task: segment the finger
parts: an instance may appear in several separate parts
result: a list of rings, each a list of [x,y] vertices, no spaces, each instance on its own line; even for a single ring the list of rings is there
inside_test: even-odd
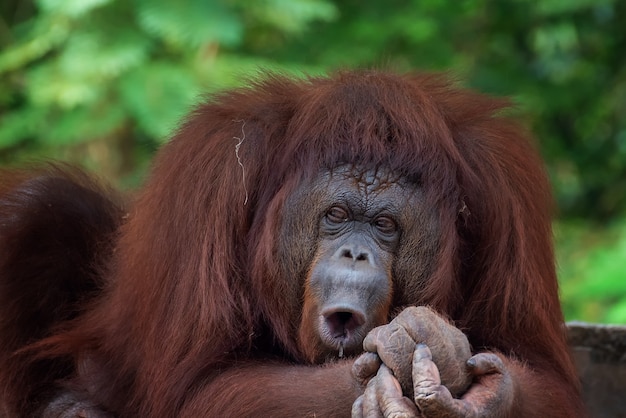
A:
[[[426,391],[431,387],[435,387],[441,385],[441,381],[438,369],[434,362],[432,360],[432,355],[430,349],[424,344],[416,344],[414,351],[412,365],[412,377],[415,391],[419,388],[421,392]]]
[[[382,364],[376,377],[376,384],[378,403],[384,417],[387,418],[393,417],[398,418],[402,417],[407,418],[419,416],[417,408],[409,398],[403,396],[402,390],[399,383],[392,374],[388,367]]]
[[[413,375],[415,403],[423,416],[456,418],[465,417],[464,405],[453,398],[450,392],[445,386],[441,385],[441,381],[438,369],[432,359],[432,355],[429,348],[423,344],[417,344],[413,358]]]
[[[359,356],[354,363],[352,367],[352,372],[354,377],[362,386],[366,386],[366,385],[372,377],[376,375],[381,363],[380,357],[375,353],[370,352],[366,352]]]
[[[408,331],[409,335],[414,341],[415,343],[426,342],[430,334],[426,328],[437,322],[440,318],[429,309],[421,306],[412,306],[406,308],[395,317],[393,321]]]
[[[363,403],[364,395],[360,395],[354,402],[352,406],[351,413],[351,417],[354,418],[364,418],[363,411]]]
[[[423,343],[429,347],[433,355],[432,360],[437,366],[442,384],[448,388],[455,396],[462,394],[472,383],[466,367],[466,361],[472,356],[470,344],[463,332],[430,308],[423,306],[408,307],[394,319],[402,327],[407,330],[408,335],[416,344]]]
[[[462,398],[463,402],[469,410],[475,411],[477,415],[485,415],[496,416],[505,415],[505,411],[509,409],[513,403],[515,398],[515,386],[510,371],[502,358],[496,354],[492,353],[479,353],[468,360],[468,370],[474,377],[474,384]]]
[[[468,369],[472,375],[477,376],[496,373],[503,373],[505,369],[504,364],[499,356],[493,353],[480,353],[471,357],[467,362]]]
[[[363,347],[365,351],[376,352],[383,348],[389,349],[393,349],[398,346],[398,341],[400,341],[398,332],[405,331],[398,323],[393,322],[386,325],[380,326],[373,329],[367,334],[363,342]]]
[[[368,383],[362,396],[361,409],[362,417],[367,418],[382,418],[383,416],[378,403],[378,399],[376,391],[376,377],[373,377]]]
[[[392,323],[385,326],[376,328],[369,333],[366,337],[363,344],[366,351],[376,351],[383,363],[392,370],[397,380],[399,381],[403,391],[407,395],[412,396],[411,364],[415,343],[404,328],[396,324]]]

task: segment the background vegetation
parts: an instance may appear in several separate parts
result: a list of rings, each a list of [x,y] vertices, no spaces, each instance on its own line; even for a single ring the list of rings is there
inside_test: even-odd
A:
[[[368,1],[350,0],[4,0],[0,5],[0,164],[15,164],[35,158],[56,158],[81,164],[124,188],[138,185],[155,149],[166,139],[180,117],[201,94],[241,83],[244,77],[268,70],[300,74],[350,67],[384,67],[401,71],[413,69],[449,70],[467,85],[490,93],[512,96],[538,137],[554,186],[559,212],[555,225],[564,305],[567,318],[606,322],[626,322],[626,35],[626,2],[618,0],[403,0]]]

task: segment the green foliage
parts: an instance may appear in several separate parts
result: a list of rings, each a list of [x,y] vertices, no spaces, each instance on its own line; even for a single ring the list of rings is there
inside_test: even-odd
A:
[[[129,114],[135,121],[139,129],[151,137],[161,140],[165,140],[173,127],[184,114],[185,110],[196,98],[196,94],[199,90],[199,85],[189,72],[180,67],[168,62],[153,62],[149,67],[139,67],[128,73],[120,80],[119,89],[121,99],[126,106]]]
[[[137,7],[138,23],[145,32],[163,40],[167,43],[183,49],[191,49],[200,47],[208,43],[215,42],[226,45],[237,45],[241,40],[243,32],[243,26],[242,22],[233,9],[226,2],[199,0],[162,1],[144,0],[137,0]]]
[[[589,321],[615,323],[626,323],[626,244],[626,222],[619,223],[609,228],[600,228],[583,223],[571,221],[560,223],[556,231],[561,281],[561,289],[564,312],[568,319],[584,319]]]
[[[107,142],[126,153],[126,172],[104,171],[118,181],[126,177],[136,178],[134,159],[143,160],[141,153],[155,147],[145,142],[158,143],[166,139],[181,117],[202,93],[240,82],[245,75],[257,72],[260,60],[239,52],[245,40],[245,27],[250,25],[260,37],[270,34],[301,34],[312,20],[334,18],[337,9],[325,0],[270,0],[258,1],[236,0],[137,0],[126,2],[119,0],[39,0],[34,4],[13,0],[3,6],[0,25],[11,29],[6,33],[0,32],[0,45],[6,45],[0,53],[0,161],[9,162],[20,156],[49,152],[52,147],[69,150],[90,142]],[[293,66],[267,59],[262,62],[266,69],[289,71]],[[18,18],[12,19],[24,6],[28,12]],[[60,154],[76,155],[72,151]],[[107,163],[95,161],[95,166]]]
[[[240,6],[246,8],[246,12],[259,24],[274,28],[291,35],[305,32],[308,27],[308,23],[313,20],[327,21],[331,21],[335,19],[337,15],[337,9],[332,3],[318,0],[304,0],[300,1],[284,0],[261,0],[253,1],[241,2]]]
[[[87,13],[91,10],[99,6],[109,3],[111,0],[38,0],[36,2],[42,12],[47,13],[61,15],[76,18],[80,17]]]

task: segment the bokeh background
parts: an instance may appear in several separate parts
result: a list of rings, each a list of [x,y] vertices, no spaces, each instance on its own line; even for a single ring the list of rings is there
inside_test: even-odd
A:
[[[302,76],[345,68],[372,67],[398,70],[446,70],[466,85],[493,94],[511,96],[522,117],[536,135],[552,181],[558,210],[554,222],[563,305],[567,319],[626,324],[626,0],[91,0],[1,0],[0,5],[0,165],[17,165],[29,161],[54,158],[82,165],[118,186],[129,190],[140,185],[155,150],[166,140],[183,114],[206,93],[234,86],[270,70]]]

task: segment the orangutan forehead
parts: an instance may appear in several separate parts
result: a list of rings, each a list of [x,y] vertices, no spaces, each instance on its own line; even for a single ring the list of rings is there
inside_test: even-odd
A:
[[[324,176],[330,181],[334,181],[349,182],[353,183],[360,188],[381,190],[389,188],[391,186],[403,185],[407,181],[399,174],[394,172],[387,168],[383,167],[368,168],[356,165],[347,165],[341,165],[327,171]]]
[[[304,198],[313,191],[330,200],[350,201],[355,204],[363,206],[364,210],[382,204],[381,202],[404,201],[408,199],[410,195],[414,194],[416,189],[410,186],[408,181],[399,174],[384,167],[378,167],[372,168],[349,164],[346,164],[323,170],[309,187],[300,188],[309,192],[304,192]]]

